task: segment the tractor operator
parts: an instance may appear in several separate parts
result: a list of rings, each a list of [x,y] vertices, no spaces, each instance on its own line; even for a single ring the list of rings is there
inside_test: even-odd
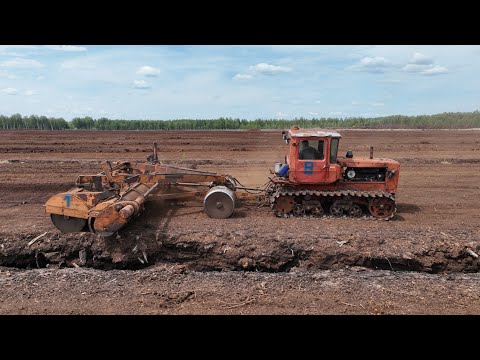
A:
[[[318,150],[311,146],[309,144],[308,140],[302,140],[300,144],[301,144],[300,149],[299,159],[317,160],[322,158],[321,154]]]

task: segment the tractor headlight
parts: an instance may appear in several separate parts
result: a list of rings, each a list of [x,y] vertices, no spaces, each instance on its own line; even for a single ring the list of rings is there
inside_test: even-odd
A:
[[[347,178],[351,180],[352,179],[355,177],[356,173],[353,169],[351,169],[347,172],[346,176],[347,174]]]

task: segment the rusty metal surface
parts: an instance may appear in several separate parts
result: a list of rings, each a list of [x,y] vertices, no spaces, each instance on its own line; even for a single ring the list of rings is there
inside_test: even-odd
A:
[[[51,214],[55,214],[87,219],[88,217],[88,212],[90,208],[84,200],[80,199],[78,195],[78,191],[67,192],[58,194],[52,197],[47,201],[45,205],[45,209],[46,213]]]
[[[87,223],[87,219],[66,216],[62,215],[55,214],[51,214],[51,218],[52,222],[60,231],[64,233],[75,232],[80,232],[85,227]]]
[[[389,220],[396,214],[395,195],[387,192],[377,191],[370,192],[366,191],[360,191],[344,190],[340,191],[302,190],[296,190],[284,191],[278,190],[270,196],[270,205],[275,215],[281,217],[300,216],[289,207],[283,212],[281,204],[294,198],[309,195],[307,196],[318,198],[327,197],[339,200],[347,199],[355,204],[367,205],[371,216],[364,216],[365,219]],[[350,215],[358,218],[359,214],[354,211]],[[329,217],[325,214],[321,214],[321,217]]]
[[[99,201],[107,199],[115,196],[115,194],[111,192],[108,191],[104,192],[88,192],[84,191],[86,192],[78,193],[76,196],[87,204],[88,207],[92,207],[96,205]]]
[[[117,231],[127,224],[131,217],[123,218],[117,210],[116,210],[114,205],[112,205],[103,210],[95,219],[94,224],[94,228],[96,233],[103,236],[108,236],[112,235]]]
[[[275,201],[273,206],[275,210],[286,213],[293,211],[295,202],[292,195],[287,194],[284,196],[280,197]]]
[[[338,132],[330,130],[324,129],[316,129],[313,128],[309,129],[290,129],[289,132],[289,136],[292,137],[332,137],[341,138],[341,136]]]
[[[382,198],[377,198],[372,200],[369,205],[369,210],[372,215],[376,218],[381,219],[385,219],[390,218],[395,211],[395,201],[390,198],[384,197]]]
[[[149,195],[156,194],[156,198],[164,200],[184,199],[198,196],[206,193],[201,191],[184,191],[183,188],[191,186],[199,186],[210,187],[214,184],[226,184],[229,175],[225,175],[157,163],[133,162],[119,162],[113,163],[106,161],[101,164],[103,171],[94,175],[80,175],[76,181],[76,187],[68,192],[58,194],[50,198],[45,205],[45,213],[56,216],[52,220],[57,227],[65,232],[74,232],[85,230],[84,222],[88,220],[89,230],[103,236],[110,236],[127,224],[133,216],[142,211],[144,202]],[[229,205],[227,200],[223,199],[225,207],[221,212],[230,216],[234,206]],[[74,218],[80,220],[68,220]]]
[[[197,196],[201,196],[203,192],[194,191],[196,192],[171,193],[169,194],[159,194],[155,195],[155,198],[165,200],[182,199],[193,198]]]
[[[339,157],[337,160],[341,166],[348,167],[366,167],[364,168],[375,167],[373,168],[381,167],[388,168],[393,170],[399,168],[399,163],[395,160],[383,158],[377,158],[373,159],[360,157],[347,158]]]

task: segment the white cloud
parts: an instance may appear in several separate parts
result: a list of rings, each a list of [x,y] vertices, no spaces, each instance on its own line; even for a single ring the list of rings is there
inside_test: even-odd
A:
[[[337,112],[329,112],[328,115],[333,116],[339,116],[344,115],[346,114],[340,111],[335,111]]]
[[[437,65],[426,65],[410,64],[406,64],[402,69],[403,71],[408,72],[415,73],[419,73],[423,75],[438,75],[448,73],[448,69],[446,67]]]
[[[448,73],[447,67],[442,66],[438,65],[434,65],[434,62],[432,58],[416,51],[412,56],[408,64],[401,69],[406,72],[414,73],[418,73],[424,75],[430,76],[443,74]]]
[[[25,96],[29,96],[36,95],[37,93],[37,91],[33,90],[29,90],[31,89],[27,90],[24,93]]]
[[[237,80],[247,80],[252,79],[253,76],[249,74],[243,74],[239,73],[235,75],[232,79]]]
[[[87,48],[85,47],[69,45],[46,45],[45,47],[52,50],[70,52],[78,52],[87,51]]]
[[[372,106],[378,107],[386,105],[384,103],[380,102],[374,102],[373,104],[372,102]]]
[[[315,103],[318,104],[322,103],[322,101],[320,100],[316,100]]]
[[[5,67],[18,68],[36,68],[43,67],[44,65],[36,60],[30,59],[19,58],[15,58],[15,59],[3,61],[0,65],[1,66]]]
[[[134,80],[134,87],[138,89],[146,89],[150,88],[150,85],[144,80]]]
[[[419,72],[423,71],[427,67],[426,65],[414,64],[406,64],[402,69],[403,71],[408,72]]]
[[[313,116],[317,116],[321,113],[315,112],[308,112],[308,114]]]
[[[292,71],[292,69],[288,67],[284,66],[278,66],[270,64],[264,63],[257,63],[259,64],[249,66],[249,67],[246,73],[238,73],[231,78],[234,80],[247,80],[251,79],[256,75],[260,74],[261,75],[276,75],[282,73],[286,73]]]
[[[352,101],[351,104],[351,105],[356,106],[360,105],[360,102],[356,101]]]
[[[160,70],[156,68],[149,66],[145,65],[147,66],[143,66],[137,70],[137,74],[146,76],[151,77],[155,77],[159,75],[160,74]]]
[[[281,112],[277,112],[276,117],[281,118],[289,117],[287,116],[289,115]]]
[[[443,66],[435,65],[421,72],[421,74],[430,76],[444,74],[448,73],[448,69],[447,68]]]
[[[424,65],[428,65],[433,64],[433,59],[430,57],[418,52],[415,52],[412,57],[409,63],[410,64]]]
[[[288,67],[280,66],[276,66],[271,64],[263,63],[258,63],[260,64],[253,65],[249,67],[249,70],[253,73],[258,73],[266,75],[277,75],[275,74],[290,72],[292,69]]]
[[[16,95],[20,92],[19,91],[18,89],[9,87],[9,88],[2,89],[2,90],[5,94],[12,95]]]
[[[37,76],[36,79],[36,80],[41,81],[39,80],[44,80],[45,78],[45,76],[39,75],[41,76]]]
[[[392,66],[392,64],[386,58],[378,56],[373,57],[365,57],[361,59],[359,63],[349,67],[350,70],[358,71],[362,71],[372,73],[381,73],[385,72],[388,68]]]

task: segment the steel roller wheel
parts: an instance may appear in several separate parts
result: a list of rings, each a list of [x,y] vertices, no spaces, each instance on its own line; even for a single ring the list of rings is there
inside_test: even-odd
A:
[[[371,199],[369,206],[369,210],[371,214],[376,218],[381,219],[386,219],[392,216],[395,210],[395,204],[394,200],[384,197],[379,198]]]
[[[78,218],[55,214],[51,214],[51,218],[52,222],[60,231],[64,233],[81,232],[87,223],[87,219]]]
[[[299,205],[295,205],[293,212],[295,216],[300,217],[304,216],[306,213],[305,209],[302,205],[298,204]]]
[[[355,204],[353,204],[349,211],[349,215],[352,217],[361,217],[363,214],[363,212],[359,205]]]
[[[336,202],[335,202],[331,205],[330,210],[330,214],[333,216],[337,217],[341,217],[343,214],[343,208]]]
[[[235,205],[235,197],[234,192],[230,189],[224,186],[216,186],[211,189],[207,194],[204,199],[204,210],[207,215],[212,218],[219,219],[225,219],[231,216],[233,213]]]
[[[320,206],[318,207],[316,207],[311,210],[311,214],[316,217],[320,217],[324,215],[324,212],[322,207]]]

